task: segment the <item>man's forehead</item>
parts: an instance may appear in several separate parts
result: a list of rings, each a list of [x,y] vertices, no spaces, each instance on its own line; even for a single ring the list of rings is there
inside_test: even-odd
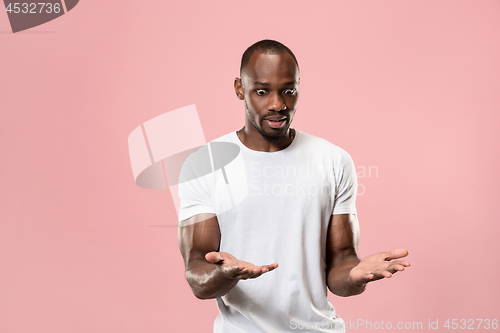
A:
[[[242,73],[242,78],[253,80],[261,82],[266,82],[267,80],[292,81],[299,81],[299,72],[298,67],[294,59],[286,52],[277,54],[269,53],[264,53],[255,51],[250,58]]]

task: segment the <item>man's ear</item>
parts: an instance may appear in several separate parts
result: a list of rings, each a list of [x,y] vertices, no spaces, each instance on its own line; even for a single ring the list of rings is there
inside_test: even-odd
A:
[[[244,100],[244,95],[243,88],[241,83],[241,79],[239,78],[235,78],[234,85],[236,95],[240,100]]]

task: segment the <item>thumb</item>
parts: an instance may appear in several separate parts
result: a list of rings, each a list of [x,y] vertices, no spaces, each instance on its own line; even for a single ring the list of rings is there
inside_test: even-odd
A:
[[[210,262],[215,263],[219,262],[224,260],[222,256],[219,252],[210,252],[205,255],[205,259]]]

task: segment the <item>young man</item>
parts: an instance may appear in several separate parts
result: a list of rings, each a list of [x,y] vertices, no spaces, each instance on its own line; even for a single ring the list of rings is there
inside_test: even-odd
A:
[[[310,332],[344,332],[343,322],[327,298],[327,289],[339,296],[355,295],[363,292],[368,282],[390,277],[409,266],[409,262],[396,260],[409,254],[405,248],[370,255],[361,261],[356,254],[359,234],[355,203],[357,184],[355,168],[351,158],[344,150],[324,140],[290,128],[299,100],[299,68],[296,58],[287,47],[277,41],[263,40],[249,47],[243,54],[239,78],[234,81],[236,96],[245,103],[245,127],[216,139],[189,157],[184,164],[179,185],[180,209],[179,245],[186,267],[186,277],[195,296],[201,299],[216,298],[220,313],[214,323],[214,332],[288,332],[294,329],[304,329]]]

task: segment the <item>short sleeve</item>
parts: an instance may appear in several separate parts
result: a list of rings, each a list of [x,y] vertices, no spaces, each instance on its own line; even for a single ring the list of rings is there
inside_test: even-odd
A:
[[[336,186],[334,205],[332,215],[341,214],[357,214],[356,208],[357,184],[357,177],[354,163],[350,155],[346,151],[342,150],[341,151],[339,162],[335,164],[336,168],[335,172]]]
[[[205,147],[197,152],[189,156],[183,164],[179,179],[178,190],[178,194],[180,199],[180,203],[178,221],[181,222],[195,215],[205,213],[211,213],[215,214],[215,210],[212,203],[211,188],[211,184],[213,176],[211,169],[209,159],[205,156]]]

